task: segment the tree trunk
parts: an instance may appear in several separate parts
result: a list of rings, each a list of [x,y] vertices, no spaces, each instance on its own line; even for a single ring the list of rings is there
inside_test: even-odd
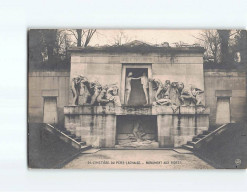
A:
[[[221,61],[224,65],[225,64],[229,63],[229,55],[228,46],[229,38],[230,30],[217,30],[219,35],[220,40],[221,56]]]
[[[81,43],[82,33],[82,29],[78,29],[76,30],[77,34],[77,47],[81,47]]]
[[[247,30],[241,30],[240,33],[240,37],[241,37],[240,45],[241,61],[243,64],[244,62],[246,66],[247,62]]]

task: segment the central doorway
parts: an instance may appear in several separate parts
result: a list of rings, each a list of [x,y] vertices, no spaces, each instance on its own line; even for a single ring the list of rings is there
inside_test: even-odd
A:
[[[127,104],[127,105],[134,106],[138,106],[143,105],[147,103],[146,101],[146,97],[144,91],[143,86],[140,79],[143,75],[144,74],[148,77],[148,69],[146,68],[127,68],[126,71],[126,78],[131,72],[133,76],[133,78],[131,81],[131,90],[128,102],[125,100]],[[126,91],[126,88],[125,89]]]
[[[122,67],[121,85],[120,90],[120,95],[121,101],[123,105],[134,106],[141,106],[145,105],[153,103],[152,102],[153,97],[152,92],[152,87],[151,82],[148,82],[148,79],[152,78],[152,64],[143,64],[138,63],[134,64],[123,64]],[[131,72],[132,76],[131,82],[127,82],[127,77]],[[140,79],[141,76],[146,76],[146,79]],[[143,84],[144,82],[144,86],[143,88]],[[128,94],[129,91],[129,96]]]

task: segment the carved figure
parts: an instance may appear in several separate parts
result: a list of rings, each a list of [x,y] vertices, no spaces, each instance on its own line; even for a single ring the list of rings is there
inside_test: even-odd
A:
[[[170,95],[169,93],[171,102],[172,105],[176,105],[179,106],[180,104],[179,96],[180,96],[178,88],[178,82],[172,82],[171,84],[170,91]]]
[[[159,80],[155,79],[149,79],[150,82],[152,82],[153,89],[156,91],[155,98],[156,101],[152,104],[155,105],[171,105],[173,110],[177,110],[178,106],[183,105],[189,105],[193,104],[197,106],[199,105],[203,105],[204,99],[202,93],[204,93],[203,91],[191,85],[189,87],[185,88],[183,83],[181,82],[172,82],[171,84],[170,80],[166,80],[164,84]]]
[[[192,103],[196,105],[196,106],[200,105],[205,106],[204,103],[204,99],[202,93],[203,95],[204,91],[191,85],[187,88],[185,90],[183,82],[182,84],[180,81],[178,84],[178,90],[180,94],[180,99],[182,104],[184,105],[186,104],[187,106],[190,102],[190,104]],[[186,103],[187,100],[187,104]]]
[[[145,140],[141,137],[144,135],[139,129],[139,128],[141,125],[140,126],[141,121],[139,120],[135,120],[134,123],[133,130],[133,134],[137,140],[138,142],[143,141]]]
[[[167,97],[169,100],[170,93],[170,89],[171,85],[170,80],[166,80],[164,86],[164,91],[165,95],[164,93],[166,99]]]
[[[145,96],[146,102],[147,105],[148,103],[148,93],[149,83],[148,78],[145,72],[142,73],[144,74],[140,77],[141,81],[141,82]]]
[[[118,88],[117,86],[114,86],[110,88],[107,90],[107,99],[111,102],[113,102],[113,105],[116,106],[121,106],[120,98],[118,94],[119,89]]]
[[[73,97],[72,104],[74,105],[78,105],[78,99],[80,94],[81,86],[82,84],[87,82],[87,78],[82,76],[77,76],[79,77],[76,77],[72,79],[71,88]]]
[[[184,84],[182,82],[178,82],[177,84],[177,88],[180,95],[181,93],[184,88]]]
[[[131,81],[133,78],[133,73],[131,72],[129,72],[127,78],[126,78],[125,93],[126,104],[128,104],[129,99],[131,91]]]
[[[195,98],[192,93],[192,89],[193,89],[191,85],[187,88],[183,88],[181,92],[180,99],[182,103],[182,105],[184,105],[188,106],[192,104],[194,101],[195,103]]]
[[[150,80],[148,81],[152,83],[152,87],[155,92],[156,90],[155,97],[156,102],[157,101],[160,99],[158,97],[163,89],[164,89],[164,87],[162,83],[159,79],[148,79]]]
[[[96,82],[91,83],[91,87],[93,90],[93,95],[92,95],[90,104],[92,105],[96,105],[97,101],[96,101],[98,96],[99,96],[100,93],[102,89],[102,87],[98,81],[94,81]]]
[[[201,106],[205,106],[204,103],[203,99],[204,100],[202,93],[204,93],[204,91],[198,88],[193,88],[192,90],[192,94],[195,98],[195,102],[196,106],[203,105]]]
[[[78,105],[78,100],[80,95],[84,95],[86,99],[87,100],[83,102],[89,103],[91,105],[106,105],[111,102],[116,106],[121,106],[120,98],[118,94],[118,88],[115,84],[111,84],[111,88],[107,85],[103,87],[102,86],[98,81],[90,82],[89,82],[87,78],[83,76],[79,76],[72,79],[72,83],[71,87],[73,96],[73,105]]]
[[[106,95],[107,93],[108,87],[104,87],[101,91],[97,98],[97,103],[98,101],[99,105],[104,106],[108,103],[109,103],[109,101],[111,100],[107,99]]]

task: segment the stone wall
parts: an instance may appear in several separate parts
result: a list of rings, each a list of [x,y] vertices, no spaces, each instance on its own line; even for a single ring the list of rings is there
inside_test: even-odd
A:
[[[229,70],[209,69],[205,69],[204,72],[205,88],[205,92],[206,106],[210,107],[210,114],[209,118],[210,120],[210,124],[215,124],[216,120],[217,95],[219,93],[228,92],[230,97],[230,104],[231,122],[236,122],[240,121],[245,120],[246,108],[246,72],[238,72],[235,70]]]
[[[124,93],[125,77],[122,73],[123,65],[136,65],[135,66],[151,65],[151,77],[159,79],[163,82],[166,80],[183,82],[186,85],[192,84],[201,89],[204,90],[203,65],[203,53],[184,52],[168,53],[164,54],[152,53],[147,53],[143,54],[139,53],[105,53],[101,52],[97,53],[80,53],[72,52],[71,57],[71,64],[70,83],[73,78],[82,75],[86,76],[90,81],[98,80],[102,85],[116,83],[120,89],[120,93],[122,93]],[[70,94],[70,105],[72,101],[72,94]],[[124,96],[120,94],[120,98]],[[123,97],[121,99],[123,105]]]
[[[99,148],[114,148],[116,143],[117,124],[117,116],[157,116],[157,135],[160,148],[179,147],[188,142],[186,141],[191,141],[194,136],[199,134],[208,129],[209,125],[208,114],[209,116],[209,109],[204,110],[202,107],[181,107],[175,112],[169,106],[138,107],[134,108],[124,107],[96,106],[67,106],[64,108],[65,120],[65,128],[78,136],[89,145]]]
[[[216,95],[216,91],[226,90],[230,90],[232,95],[231,100],[231,118],[232,122],[237,121],[243,120],[245,116],[246,104],[246,77],[245,73],[238,72],[233,70],[231,71],[211,69],[204,69],[205,91],[206,106],[210,108],[210,113],[209,117],[211,125],[215,124],[216,112],[216,106],[217,100]],[[69,96],[71,96],[71,91],[69,87],[69,72],[29,72],[28,92],[28,96],[29,100],[28,104],[29,120],[31,122],[43,122],[43,102],[44,102],[42,94],[46,91],[49,90],[57,91],[58,121],[60,125],[64,125],[64,115],[63,110],[64,106],[69,105]],[[155,75],[155,72],[152,73]]]
[[[34,123],[42,123],[43,121],[44,96],[55,96],[57,100],[57,104],[58,122],[61,125],[65,124],[64,123],[64,114],[63,112],[64,106],[69,104],[69,95],[70,91],[69,86],[69,72],[31,72],[29,73],[28,82],[28,110],[29,116],[28,121]]]

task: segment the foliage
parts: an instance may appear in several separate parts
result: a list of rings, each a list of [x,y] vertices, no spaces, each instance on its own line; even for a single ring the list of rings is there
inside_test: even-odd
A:
[[[118,34],[113,37],[113,42],[112,40],[113,44],[112,45],[116,46],[120,46],[124,44],[130,43],[132,40],[132,38],[127,35],[124,31],[120,31]]]
[[[68,35],[74,36],[75,40],[76,38],[77,47],[79,47],[84,46],[82,47],[87,47],[90,42],[91,39],[94,35],[96,33],[96,29],[71,29],[67,30]]]
[[[213,68],[236,68],[239,64],[243,67],[243,63],[246,63],[246,55],[247,49],[246,42],[247,44],[246,34],[247,30],[204,30],[203,32],[198,35],[198,37],[194,37],[200,42],[198,43],[206,49],[206,50],[204,54],[204,67]],[[241,62],[236,62],[236,56],[238,52],[241,53]]]
[[[93,29],[89,29],[85,30],[81,29],[71,30],[47,29],[33,29],[29,31],[29,37],[28,35],[29,41],[29,70],[31,71],[40,70],[38,71],[47,70],[58,70],[65,71],[69,70],[70,61],[70,57],[68,52],[68,48],[75,44],[80,45],[81,43],[86,48],[89,44],[91,39],[97,30]],[[80,40],[80,44],[79,43]]]

